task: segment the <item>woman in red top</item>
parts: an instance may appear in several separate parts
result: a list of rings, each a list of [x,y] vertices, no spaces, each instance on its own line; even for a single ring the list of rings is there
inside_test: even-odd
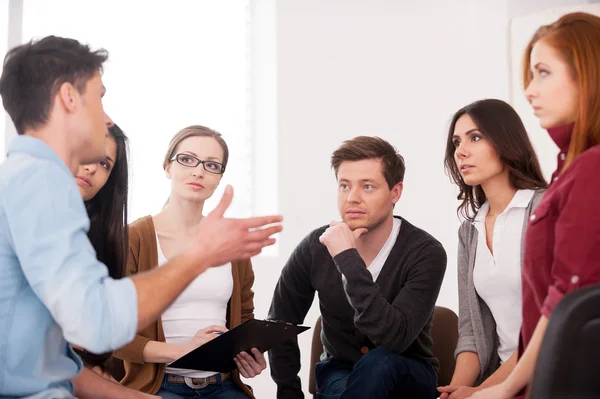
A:
[[[582,287],[600,283],[600,179],[597,175],[600,165],[600,18],[587,13],[572,13],[564,16],[554,23],[538,29],[525,51],[524,68],[525,93],[542,125],[559,147],[558,166],[552,177],[552,182],[539,206],[531,216],[526,235],[522,281],[523,287],[523,320],[520,337],[519,360],[511,375],[502,383],[474,394],[471,398],[511,398],[522,393],[531,380],[541,344],[551,315],[556,305],[565,295]]]

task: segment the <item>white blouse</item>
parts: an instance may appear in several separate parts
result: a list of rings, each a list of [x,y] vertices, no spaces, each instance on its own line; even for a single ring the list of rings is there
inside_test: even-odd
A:
[[[522,321],[521,246],[524,221],[526,209],[534,194],[534,190],[518,190],[508,206],[496,219],[493,234],[493,255],[487,245],[485,220],[489,210],[489,202],[484,203],[477,214],[473,222],[478,232],[478,242],[473,275],[475,288],[478,294],[485,302],[489,308],[496,323],[496,331],[499,337],[498,354],[503,364],[517,350],[520,330]]]

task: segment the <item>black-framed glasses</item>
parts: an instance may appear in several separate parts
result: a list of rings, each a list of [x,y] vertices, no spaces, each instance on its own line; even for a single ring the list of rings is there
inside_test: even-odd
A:
[[[181,165],[187,167],[196,167],[200,164],[202,164],[204,169],[210,173],[219,174],[223,174],[225,170],[225,166],[221,163],[215,161],[207,160],[201,160],[194,156],[187,154],[183,153],[179,153],[174,155],[169,161],[177,161]]]

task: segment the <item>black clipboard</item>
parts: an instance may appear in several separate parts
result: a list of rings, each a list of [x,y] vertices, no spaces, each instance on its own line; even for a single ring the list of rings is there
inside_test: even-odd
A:
[[[263,353],[275,347],[309,329],[310,327],[294,325],[282,322],[252,319],[243,323],[192,351],[167,366],[174,368],[220,372],[227,373],[237,368],[233,358],[243,351],[250,353],[251,348],[256,348]]]

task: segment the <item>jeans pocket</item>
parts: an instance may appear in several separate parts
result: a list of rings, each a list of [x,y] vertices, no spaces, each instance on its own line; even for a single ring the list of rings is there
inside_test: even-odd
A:
[[[327,368],[327,365],[328,361],[320,361],[322,362],[317,362],[315,365],[314,371],[315,377],[315,381],[317,381],[317,383],[322,376],[322,371]]]

